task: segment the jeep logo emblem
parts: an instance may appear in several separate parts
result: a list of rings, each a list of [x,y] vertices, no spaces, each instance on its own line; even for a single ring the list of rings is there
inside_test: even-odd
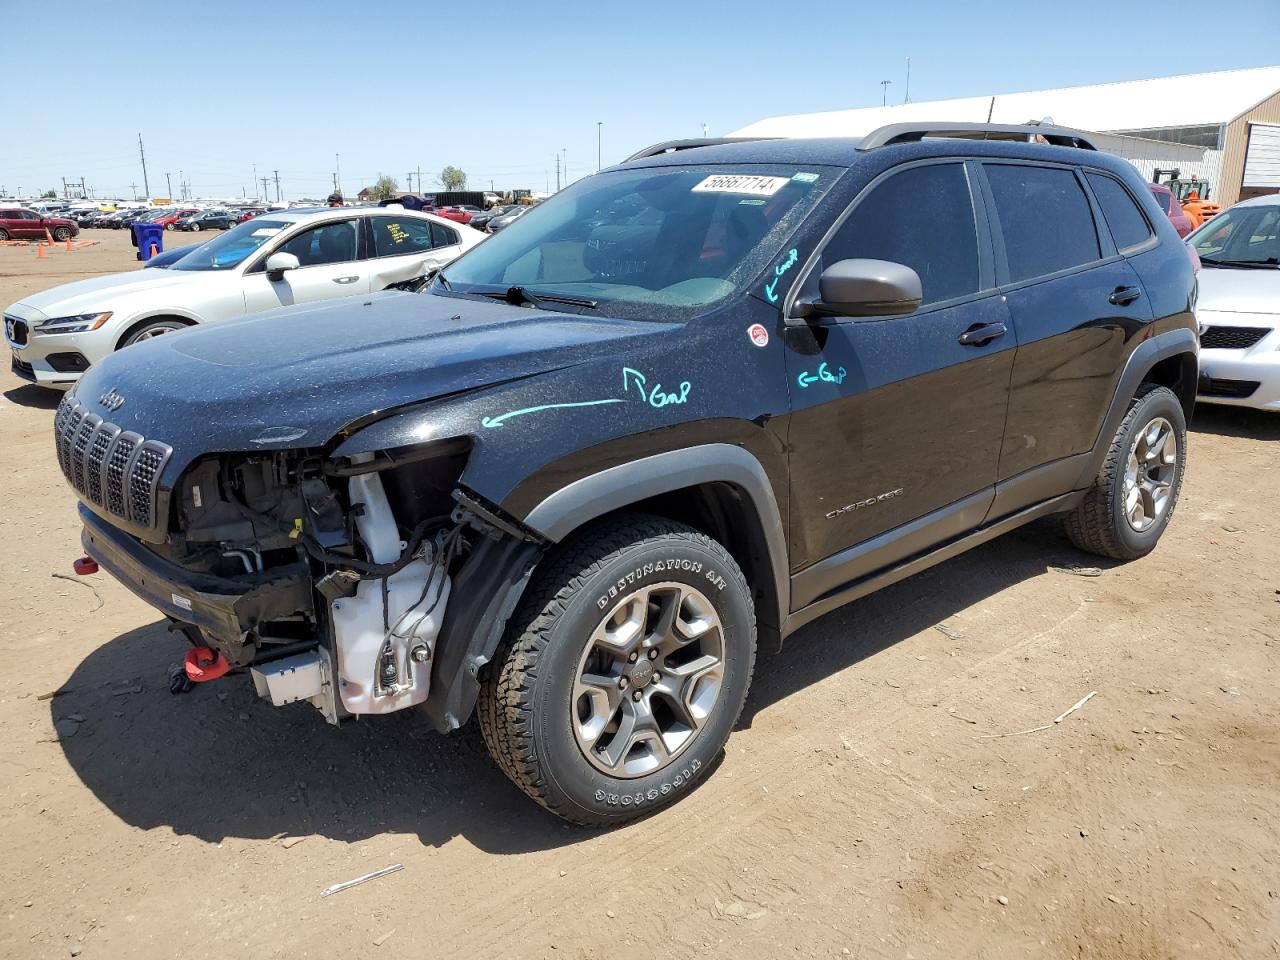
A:
[[[99,403],[109,411],[113,412],[119,409],[124,403],[125,399],[115,388],[111,388],[99,398]]]

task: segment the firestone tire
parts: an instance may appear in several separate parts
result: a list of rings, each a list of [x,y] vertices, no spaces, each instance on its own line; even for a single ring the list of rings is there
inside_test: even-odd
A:
[[[633,515],[596,523],[553,551],[539,567],[482,682],[477,712],[482,733],[495,762],[520,789],[557,816],[584,826],[613,826],[646,816],[681,799],[705,777],[720,754],[744,704],[754,665],[756,630],[751,592],[737,564],[721,544],[685,525],[657,517]]]
[[[1076,546],[1091,553],[1119,560],[1139,559],[1152,551],[1174,514],[1184,474],[1186,458],[1186,420],[1181,402],[1170,389],[1149,383],[1142,388],[1119,427],[1097,477],[1081,504],[1065,518],[1066,533]]]

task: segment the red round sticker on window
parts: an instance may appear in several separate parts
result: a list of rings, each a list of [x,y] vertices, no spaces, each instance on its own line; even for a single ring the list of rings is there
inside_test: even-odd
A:
[[[769,334],[766,328],[762,325],[757,323],[752,325],[748,328],[748,335],[752,343],[758,347],[765,347],[769,341]]]

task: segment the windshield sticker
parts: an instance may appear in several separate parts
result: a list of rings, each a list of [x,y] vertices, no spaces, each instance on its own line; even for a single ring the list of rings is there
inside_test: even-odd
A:
[[[791,269],[798,261],[798,250],[792,247],[783,263],[775,267],[775,278],[764,286],[765,294],[770,303],[777,303],[778,295],[776,289],[781,277]]]
[[[258,228],[250,236],[256,236],[269,237],[277,234],[284,228]]]
[[[768,201],[756,198],[745,198],[737,202],[739,205],[762,206],[766,205]]]
[[[767,329],[762,325],[758,323],[750,326],[747,331],[749,339],[757,347],[766,347],[769,341],[769,334]]]
[[[819,174],[810,172],[797,172],[791,179],[796,182],[803,183],[811,183],[816,182],[819,178]]]
[[[622,370],[623,378],[622,392],[630,397],[633,393],[639,397],[640,401],[656,409],[686,403],[692,388],[690,381],[682,381],[676,392],[664,392],[661,382],[655,382],[652,388],[648,387],[648,379],[642,372],[625,366]],[[484,416],[480,422],[484,428],[491,429],[503,426],[504,422],[514,418],[555,409],[585,408],[626,402],[627,397],[574,402],[545,404],[516,410],[494,417]]]
[[[844,366],[839,367],[837,372],[832,372],[825,362],[820,365],[815,373],[810,373],[806,371],[800,373],[797,378],[798,385],[802,388],[807,388],[812,384],[818,382],[827,382],[837,384],[841,384],[847,375]]]
[[[746,194],[765,197],[772,196],[790,181],[785,177],[720,174],[707,177],[692,188],[692,192],[706,192]]]

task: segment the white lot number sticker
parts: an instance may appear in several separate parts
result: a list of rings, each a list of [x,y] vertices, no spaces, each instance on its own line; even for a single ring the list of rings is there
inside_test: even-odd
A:
[[[270,237],[279,233],[284,228],[258,228],[250,235],[255,236]]]
[[[790,181],[787,177],[720,174],[709,176],[692,188],[692,192],[709,192],[743,194],[758,196],[772,196]]]

